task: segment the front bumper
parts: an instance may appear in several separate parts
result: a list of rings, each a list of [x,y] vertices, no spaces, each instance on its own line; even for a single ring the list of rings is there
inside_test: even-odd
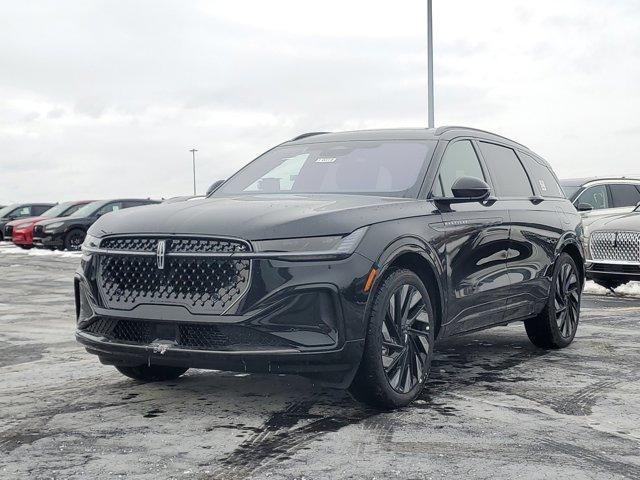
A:
[[[588,279],[617,279],[626,281],[629,280],[640,280],[640,263],[625,262],[589,261],[588,259],[586,267],[586,274]]]
[[[84,254],[75,279],[77,328],[76,338],[91,353],[99,356],[102,363],[116,365],[166,365],[262,373],[287,373],[304,375],[325,384],[341,387],[349,386],[359,365],[363,350],[366,324],[365,309],[368,295],[361,291],[372,265],[370,260],[358,254],[339,260],[309,261],[289,261],[257,258],[252,260],[250,286],[233,311],[220,315],[194,314],[182,305],[157,304],[150,302],[128,310],[104,307],[103,295],[97,287],[95,265],[98,260],[96,254]],[[145,333],[130,336],[131,328]],[[196,339],[193,332],[199,332]]]
[[[33,244],[31,236],[28,233],[21,231],[14,230],[11,239],[14,244],[19,245],[31,245]]]
[[[63,235],[54,233],[50,234],[45,232],[45,235],[41,237],[34,236],[32,240],[33,245],[38,248],[62,248],[64,244]]]

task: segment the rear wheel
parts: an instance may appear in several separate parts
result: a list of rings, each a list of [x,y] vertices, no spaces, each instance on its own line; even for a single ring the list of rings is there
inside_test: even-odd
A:
[[[131,367],[121,366],[116,366],[116,368],[119,372],[128,377],[139,381],[150,382],[176,379],[186,372],[189,368],[152,365],[153,366],[142,365]]]
[[[76,251],[80,250],[86,234],[83,230],[77,229],[73,229],[66,234],[64,238],[64,249],[72,251]]]
[[[376,290],[366,335],[364,352],[360,367],[350,388],[352,395],[358,400],[379,408],[395,408],[405,406],[415,399],[423,389],[431,363],[434,339],[434,320],[432,304],[428,291],[418,276],[408,269],[397,269],[390,272]]]
[[[575,336],[579,321],[582,287],[582,283],[574,260],[568,254],[562,253],[555,265],[552,285],[547,306],[541,314],[534,318],[525,321],[525,328],[528,336],[532,343],[538,347],[556,349],[563,348],[571,344]]]

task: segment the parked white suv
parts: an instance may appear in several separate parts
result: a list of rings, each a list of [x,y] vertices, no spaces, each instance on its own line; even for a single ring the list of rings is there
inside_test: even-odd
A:
[[[576,208],[582,215],[585,227],[589,226],[593,221],[604,216],[615,215],[620,215],[632,212],[640,202],[640,179],[634,178],[620,177],[616,178],[565,179],[560,181],[565,194],[572,202]]]

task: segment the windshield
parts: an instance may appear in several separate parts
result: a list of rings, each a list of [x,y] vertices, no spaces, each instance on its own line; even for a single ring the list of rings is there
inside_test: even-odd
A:
[[[73,207],[77,205],[69,203],[61,203],[56,205],[45,212],[40,216],[48,218],[53,218],[60,217],[68,215],[74,211]]]
[[[96,201],[89,203],[80,208],[74,213],[69,217],[88,217],[95,213],[100,207],[104,205],[105,201]]]
[[[10,205],[0,209],[0,218],[4,218],[7,215],[17,207],[16,205]]]
[[[233,176],[211,195],[215,196],[274,193],[282,194],[335,193],[366,194],[401,197],[416,197],[436,141],[405,140],[395,141],[367,141],[333,142],[277,147],[259,157]]]
[[[564,192],[566,197],[571,200],[573,201],[574,200],[576,195],[581,188],[580,186],[575,186],[562,184],[562,189]]]

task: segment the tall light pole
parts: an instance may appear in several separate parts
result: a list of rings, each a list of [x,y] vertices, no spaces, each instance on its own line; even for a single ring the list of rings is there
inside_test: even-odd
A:
[[[428,50],[428,128],[434,128],[434,93],[433,70],[433,33],[432,10],[432,0],[427,0],[427,13],[428,33],[427,44]]]
[[[193,191],[194,197],[196,194],[196,175],[195,158],[195,154],[198,150],[194,148],[189,150],[192,154],[193,164]]]

